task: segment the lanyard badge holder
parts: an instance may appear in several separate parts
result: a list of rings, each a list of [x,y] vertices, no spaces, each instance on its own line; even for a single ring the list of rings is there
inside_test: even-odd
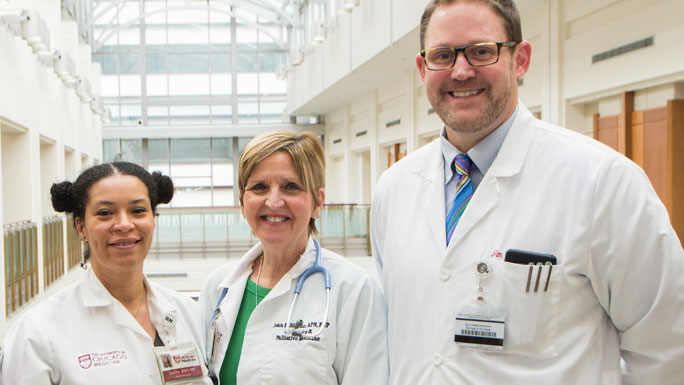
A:
[[[206,355],[210,363],[215,362],[216,358],[217,350],[217,346],[221,339],[222,335],[219,330],[218,324],[221,313],[220,306],[228,291],[228,288],[223,288],[223,289],[216,304],[215,309],[210,322],[207,334]]]
[[[171,313],[166,313],[163,320],[164,332],[168,345],[154,348],[154,353],[163,384],[174,385],[184,385],[205,384],[205,376],[202,369],[203,362],[196,345],[193,343],[175,344],[175,327],[176,317]]]
[[[491,352],[502,352],[504,348],[504,343],[506,320],[506,310],[499,307],[491,305],[487,300],[483,282],[491,276],[493,265],[487,261],[481,261],[476,264],[474,271],[477,277],[477,285],[476,294],[473,299],[459,306],[456,317],[454,341],[459,345],[472,349],[483,350]]]

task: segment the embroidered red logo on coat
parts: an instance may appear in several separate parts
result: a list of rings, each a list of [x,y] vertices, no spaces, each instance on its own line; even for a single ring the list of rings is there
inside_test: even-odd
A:
[[[110,351],[101,353],[95,353],[85,354],[78,357],[79,365],[84,369],[88,369],[91,367],[101,367],[115,365],[120,365],[127,360],[127,355],[125,351],[119,350]]]
[[[92,360],[90,354],[86,354],[79,357],[78,356],[79,364],[83,369],[87,369],[91,367],[92,363]]]
[[[496,250],[494,251],[493,251],[491,255],[490,256],[490,257],[495,258],[502,258],[502,256],[503,256],[501,252],[497,250]]]
[[[178,365],[181,361],[181,357],[178,355],[174,355],[173,358],[174,360]]]

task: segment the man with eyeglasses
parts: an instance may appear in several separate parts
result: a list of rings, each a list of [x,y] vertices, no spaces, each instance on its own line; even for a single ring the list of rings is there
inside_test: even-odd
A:
[[[531,43],[522,39],[519,16],[512,0],[429,0],[421,22],[421,50],[415,59],[430,102],[444,124],[440,139],[417,150],[384,172],[376,188],[371,209],[371,244],[389,307],[390,383],[394,385],[435,384],[666,384],[684,384],[684,253],[663,206],[642,170],[618,153],[581,134],[537,120],[517,98],[517,81],[529,70]]]

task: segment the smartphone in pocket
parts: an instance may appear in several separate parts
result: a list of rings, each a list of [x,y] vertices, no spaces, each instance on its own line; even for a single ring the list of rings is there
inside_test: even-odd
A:
[[[506,262],[527,265],[531,263],[535,265],[539,263],[546,265],[546,262],[550,262],[553,266],[557,264],[557,258],[550,254],[539,253],[535,252],[522,250],[518,249],[510,249],[506,251],[504,261]]]

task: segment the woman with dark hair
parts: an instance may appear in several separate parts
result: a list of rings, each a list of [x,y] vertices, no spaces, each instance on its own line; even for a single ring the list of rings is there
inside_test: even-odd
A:
[[[151,174],[138,165],[125,162],[115,162],[91,167],[82,173],[73,183],[68,181],[54,184],[51,189],[52,204],[56,211],[73,214],[75,229],[85,244],[83,266],[86,271],[78,281],[62,289],[22,315],[11,327],[3,344],[6,350],[2,365],[1,384],[63,384],[160,384],[165,383],[210,384],[203,355],[204,341],[198,305],[188,297],[148,281],[143,274],[143,264],[153,240],[157,204],[169,202],[173,195],[173,184],[170,178],[157,172]],[[174,360],[163,360],[170,355]]]

